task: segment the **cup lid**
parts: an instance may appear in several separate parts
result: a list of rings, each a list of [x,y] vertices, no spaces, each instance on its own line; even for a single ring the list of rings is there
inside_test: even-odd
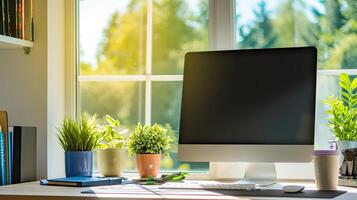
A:
[[[334,150],[315,150],[313,153],[313,155],[317,156],[322,155],[339,155],[338,151]]]

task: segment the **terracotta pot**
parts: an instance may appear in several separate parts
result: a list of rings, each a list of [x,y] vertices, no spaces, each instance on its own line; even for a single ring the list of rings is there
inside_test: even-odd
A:
[[[125,150],[122,148],[118,149],[112,149],[98,150],[97,153],[98,167],[100,172],[103,176],[107,176],[111,177],[116,176],[121,176],[124,168],[125,156]]]
[[[139,174],[141,178],[146,178],[151,177],[155,178],[157,176],[160,166],[160,164],[161,154],[136,154],[136,163],[138,171]]]

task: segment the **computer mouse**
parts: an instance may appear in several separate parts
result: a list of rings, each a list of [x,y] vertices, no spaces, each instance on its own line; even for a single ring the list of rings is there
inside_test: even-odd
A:
[[[287,193],[295,193],[302,192],[305,188],[304,186],[298,185],[288,185],[283,187],[283,191]]]

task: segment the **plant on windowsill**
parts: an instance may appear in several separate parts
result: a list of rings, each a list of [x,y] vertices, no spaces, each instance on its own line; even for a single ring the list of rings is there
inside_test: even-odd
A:
[[[61,125],[58,129],[58,133],[57,137],[60,144],[65,152],[65,167],[66,177],[83,176],[92,176],[93,168],[93,151],[98,147],[100,139],[103,137],[99,130],[97,126],[96,119],[95,115],[91,116],[87,114],[83,114],[79,120],[68,117],[64,119]]]
[[[357,147],[357,78],[355,78],[351,81],[347,73],[342,73],[339,77],[339,85],[341,89],[341,95],[338,97],[329,97],[323,102],[329,106],[329,110],[326,111],[329,116],[329,126],[330,130],[334,133],[335,138],[337,141],[337,145],[340,150],[348,149]]]
[[[103,137],[99,145],[97,152],[97,157],[98,165],[100,173],[104,176],[121,176],[124,168],[125,154],[125,148],[124,150],[125,142],[125,138],[123,133],[127,130],[119,131],[120,121],[115,119],[108,115],[105,116],[107,124],[102,127],[101,130],[103,133]]]
[[[169,149],[171,140],[170,136],[167,134],[167,130],[156,123],[152,126],[148,125],[143,126],[139,123],[136,127],[134,132],[129,136],[128,145],[129,155],[136,155],[136,161],[138,172],[141,178],[146,178],[150,177],[154,178],[157,176],[160,166],[161,154],[166,155]]]

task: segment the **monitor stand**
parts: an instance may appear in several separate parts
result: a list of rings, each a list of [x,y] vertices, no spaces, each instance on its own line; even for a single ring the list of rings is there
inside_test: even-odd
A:
[[[275,164],[273,163],[246,163],[245,169],[245,173],[244,178],[239,182],[246,183],[252,183],[256,184],[261,187],[268,186],[275,184],[277,179]]]

